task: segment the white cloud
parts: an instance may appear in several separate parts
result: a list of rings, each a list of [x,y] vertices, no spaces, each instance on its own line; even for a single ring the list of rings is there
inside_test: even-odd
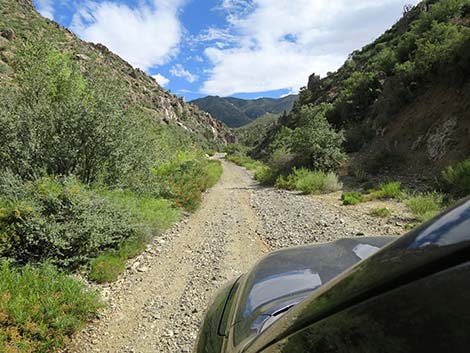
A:
[[[36,2],[38,11],[41,15],[52,20],[54,19],[54,11],[53,0],[37,0]]]
[[[208,78],[203,84],[201,91],[207,94],[218,95],[226,95],[283,89],[294,91],[305,85],[308,77],[313,72],[322,75],[335,70],[344,62],[348,54],[368,43],[382,33],[400,17],[403,6],[411,0],[357,0],[353,2],[349,0],[223,0],[218,8],[225,11],[229,25],[227,29],[210,29],[203,33],[213,40],[210,47],[205,50],[205,54],[213,65]],[[236,37],[236,44],[229,47],[219,47],[218,43],[217,32]],[[412,0],[415,4],[419,0]]]
[[[198,80],[198,76],[193,74],[187,70],[180,64],[176,64],[170,69],[170,73],[174,76],[176,77],[185,78],[188,82],[193,83]]]
[[[170,81],[169,79],[164,76],[160,74],[154,74],[156,75],[152,75],[152,76],[157,82],[160,86],[164,87],[168,85]]]
[[[223,29],[212,27],[210,27],[202,32],[201,34],[197,36],[196,40],[199,41],[205,42],[209,41],[218,40],[230,41],[231,42],[235,40],[236,38],[234,35],[230,34],[228,30],[227,29]]]
[[[146,70],[154,66],[165,64],[177,53],[182,33],[182,27],[178,17],[178,10],[183,4],[185,0],[153,0],[150,4],[140,0],[139,6],[132,8],[126,5],[108,1],[97,3],[89,1],[73,16],[72,28],[79,36],[85,40],[106,45],[112,51],[120,55],[134,66]]]

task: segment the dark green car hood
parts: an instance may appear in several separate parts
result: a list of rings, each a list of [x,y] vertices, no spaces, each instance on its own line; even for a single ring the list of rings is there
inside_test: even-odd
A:
[[[258,263],[245,277],[238,296],[238,305],[233,320],[234,346],[238,345],[263,331],[291,307],[298,303],[321,286],[360,261],[372,255],[385,245],[397,239],[393,237],[358,237],[350,239],[343,239],[327,244],[305,246],[273,252]]]

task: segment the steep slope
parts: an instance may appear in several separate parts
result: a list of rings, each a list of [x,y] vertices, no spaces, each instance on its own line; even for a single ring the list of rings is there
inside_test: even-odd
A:
[[[16,49],[28,43],[43,40],[54,45],[57,49],[72,54],[80,64],[84,71],[90,71],[97,67],[105,67],[111,70],[115,78],[128,86],[128,101],[136,103],[144,109],[159,123],[177,125],[209,140],[225,142],[232,139],[231,135],[223,124],[213,119],[210,114],[199,110],[196,106],[188,104],[182,99],[172,95],[160,87],[154,79],[139,69],[134,68],[118,56],[109,51],[104,45],[88,43],[80,40],[72,32],[56,23],[41,16],[35,9],[31,0],[1,0],[0,8],[0,82],[4,84],[13,82],[14,74],[12,68],[14,64]]]
[[[329,122],[338,130],[344,130],[346,140],[344,146],[356,168],[376,173],[386,172],[431,175],[443,167],[470,156],[470,114],[468,107],[470,92],[470,0],[427,0],[414,7],[405,7],[403,17],[389,30],[372,43],[353,53],[338,71],[322,79],[314,74],[310,76],[307,87],[301,92],[298,102],[290,115],[281,119],[280,124],[271,130],[254,151],[255,156],[260,156],[271,147],[279,136],[287,131],[302,127],[301,108],[307,105],[325,105]]]
[[[195,104],[201,109],[210,113],[217,119],[234,128],[243,126],[260,117],[266,114],[280,114],[290,111],[298,97],[297,95],[290,95],[285,97],[277,99],[269,98],[261,98],[253,100],[249,100],[230,97],[209,96],[204,98],[193,100],[191,103]]]
[[[278,123],[279,115],[268,113],[256,119],[245,125],[234,130],[236,137],[237,135],[238,142],[249,147],[255,146],[258,140],[259,142],[260,136],[265,136],[269,130],[270,130]]]

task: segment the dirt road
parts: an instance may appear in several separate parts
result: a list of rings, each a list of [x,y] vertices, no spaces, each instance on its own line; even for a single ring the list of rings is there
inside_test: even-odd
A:
[[[126,353],[164,353],[191,352],[204,311],[211,297],[223,283],[245,272],[268,251],[288,246],[316,242],[324,242],[347,236],[376,235],[386,229],[388,234],[403,234],[399,218],[380,220],[363,215],[361,210],[340,208],[337,195],[313,197],[303,196],[290,192],[261,188],[246,170],[223,160],[224,172],[220,182],[206,194],[201,208],[151,244],[145,253],[129,264],[129,269],[117,283],[99,288],[110,305],[98,319],[73,340],[66,351],[70,353],[101,352]],[[399,205],[387,205],[399,213]]]

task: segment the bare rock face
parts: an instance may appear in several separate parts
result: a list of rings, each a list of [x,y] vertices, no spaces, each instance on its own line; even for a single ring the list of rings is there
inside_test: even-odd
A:
[[[430,131],[426,139],[427,143],[426,145],[427,149],[427,153],[430,160],[435,161],[442,159],[446,154],[450,140],[454,134],[454,131],[458,124],[457,123],[458,119],[455,117],[445,121],[441,124]]]
[[[319,88],[321,83],[321,79],[320,76],[313,73],[313,74],[309,76],[307,88],[313,93],[315,93],[318,89]]]

